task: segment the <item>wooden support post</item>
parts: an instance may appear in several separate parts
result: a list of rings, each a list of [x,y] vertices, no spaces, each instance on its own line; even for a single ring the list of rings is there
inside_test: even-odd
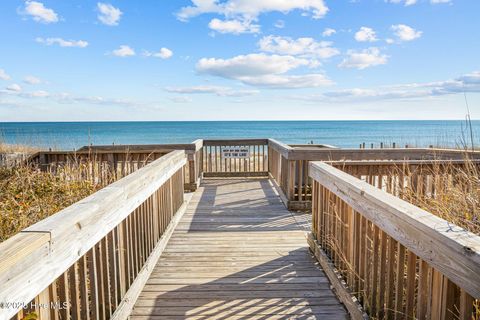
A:
[[[289,160],[288,159],[287,166],[288,164],[287,173],[287,198],[290,202],[291,201],[295,200],[295,161]]]
[[[49,288],[46,288],[45,290],[40,293],[36,302],[38,304],[37,308],[39,312],[38,316],[40,320],[49,320],[53,318],[51,318],[50,307],[51,309],[50,302],[54,299],[51,299],[50,295]]]

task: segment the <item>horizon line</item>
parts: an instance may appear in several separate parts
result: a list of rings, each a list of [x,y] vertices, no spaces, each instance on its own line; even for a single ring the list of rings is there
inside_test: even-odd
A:
[[[0,124],[17,123],[115,123],[113,122],[122,123],[140,123],[144,122],[148,123],[161,122],[230,122],[360,122],[358,121],[368,122],[403,121],[464,121],[469,122],[465,119],[359,119],[355,120],[353,119],[343,120],[339,119],[323,120],[318,119],[312,120],[299,119],[285,120],[252,120],[246,119],[244,120],[71,120],[49,121],[0,121]],[[470,121],[480,121],[480,117],[479,119],[470,119]]]

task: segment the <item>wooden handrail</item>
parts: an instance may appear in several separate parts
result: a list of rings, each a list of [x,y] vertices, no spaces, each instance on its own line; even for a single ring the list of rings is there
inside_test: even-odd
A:
[[[107,286],[117,298],[121,296],[133,281],[140,270],[144,261],[162,235],[163,230],[183,202],[183,193],[182,170],[187,161],[185,151],[173,151],[88,197],[33,225],[0,245],[0,259],[3,265],[11,263],[10,269],[0,268],[0,302],[21,302],[26,304],[44,294],[44,288],[70,290],[62,279],[67,273],[75,279],[83,276],[76,268],[84,268],[89,263],[103,263],[103,278],[110,276],[111,281],[121,281],[123,286]],[[79,295],[80,287],[84,288],[79,298],[88,299],[84,293],[95,288],[92,283],[88,288],[84,277],[84,283],[70,282],[76,288],[70,296]],[[17,248],[19,241],[28,247],[28,238],[32,240],[37,239],[27,254],[13,254],[11,248]],[[16,314],[19,308],[0,308],[0,319],[7,319]],[[128,271],[126,259],[134,259],[126,253],[133,240],[137,247],[130,255],[142,252],[142,256],[136,257],[136,262],[128,261]],[[113,306],[119,303],[119,299],[108,300],[109,309],[102,311],[111,315],[114,310]],[[105,269],[109,264],[114,266],[114,271],[122,273],[118,278]],[[57,301],[57,294],[47,291],[50,301]],[[46,238],[49,242],[48,250],[39,250]],[[80,308],[79,301],[72,301],[70,308]],[[88,275],[95,276],[96,270],[89,267]],[[130,228],[139,228],[133,234]],[[135,240],[129,236],[144,237]],[[86,311],[74,309],[73,313]],[[46,316],[40,318],[50,319]]]
[[[337,147],[332,145],[324,144],[289,144],[289,146],[290,146],[297,149],[311,150],[326,149],[340,149]]]
[[[264,145],[268,143],[268,139],[204,139],[203,142],[203,146],[239,146],[260,145]]]
[[[460,150],[444,149],[422,148],[393,148],[389,149],[385,148],[381,149],[301,149],[303,148],[294,149],[288,153],[288,160],[330,161],[347,160],[403,160],[407,159],[414,160],[441,159],[455,159],[460,160],[465,158],[465,155],[469,155],[473,159],[480,159],[480,152],[475,152]]]
[[[294,148],[284,143],[274,139],[268,139],[268,147],[274,150],[281,154],[281,155],[287,159],[288,159],[289,155],[289,151],[290,153]]]
[[[6,272],[17,263],[31,256],[35,251],[40,250],[43,246],[48,252],[50,240],[50,232],[20,232],[18,235],[10,238],[0,244],[0,253],[1,257],[0,262],[0,274]]]
[[[191,143],[179,144],[159,144],[137,145],[100,145],[84,146],[76,150],[75,152],[86,152],[93,151],[98,153],[101,152],[120,152],[124,153],[125,151],[132,152],[159,152],[176,150],[195,151],[200,150],[203,145],[203,139],[197,139]]]
[[[460,160],[464,159],[466,155],[473,159],[480,159],[480,151],[474,151],[455,149],[433,148],[389,148],[367,149],[343,148],[338,148],[328,145],[289,145],[274,139],[268,139],[269,147],[275,150],[288,160],[328,161],[332,161],[353,160],[357,161],[366,160],[403,160],[408,159],[413,160],[432,159],[453,159]],[[320,149],[318,146],[324,146]]]
[[[343,166],[341,165],[350,166],[364,166],[362,165],[371,166],[392,166],[415,165],[450,165],[448,164],[456,165],[460,165],[465,164],[469,162],[474,163],[480,163],[480,159],[475,159],[466,161],[466,159],[442,159],[444,160],[437,159],[415,160],[400,160],[359,160],[358,161],[352,160],[325,161],[324,162],[331,165],[336,166]]]
[[[348,285],[369,312],[382,317],[392,308],[397,312],[405,312],[407,318],[413,317],[414,304],[417,300],[417,318],[424,318],[425,309],[422,304],[432,306],[431,319],[444,318],[441,312],[456,312],[462,308],[465,316],[471,315],[472,305],[472,298],[480,299],[480,237],[350,175],[326,163],[318,162],[310,162],[309,175],[314,180],[313,201],[312,232],[322,248],[335,263],[336,268],[340,269]],[[458,306],[446,290],[454,291],[453,283],[458,286],[461,294],[466,296]],[[399,269],[402,281],[399,288],[387,287],[393,280],[388,277],[395,272]],[[427,277],[433,286],[439,285],[441,289],[426,289]],[[404,268],[406,268],[405,307],[404,302],[403,281]],[[387,303],[394,300],[391,296],[394,291],[398,294],[395,305]],[[418,286],[415,290],[415,277],[420,277]],[[417,256],[420,271],[420,275],[417,271]],[[406,251],[408,259],[404,260]],[[419,297],[415,300],[416,291]],[[446,293],[442,297],[442,290]]]

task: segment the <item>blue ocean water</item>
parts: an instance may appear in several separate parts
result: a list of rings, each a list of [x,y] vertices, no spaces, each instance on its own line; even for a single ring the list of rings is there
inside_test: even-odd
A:
[[[307,143],[328,144],[340,147],[358,147],[360,143],[374,144],[395,142],[399,145],[409,144],[419,146],[437,145],[446,146],[456,146],[461,145],[465,139],[470,137],[469,131],[465,129],[466,125],[465,121],[227,121],[221,122],[207,121],[205,122],[48,122],[0,123],[0,142],[26,144],[47,148],[71,150],[91,143],[97,145],[187,143],[199,138],[274,138],[287,143]],[[472,122],[475,139],[479,144],[480,132],[480,119]]]

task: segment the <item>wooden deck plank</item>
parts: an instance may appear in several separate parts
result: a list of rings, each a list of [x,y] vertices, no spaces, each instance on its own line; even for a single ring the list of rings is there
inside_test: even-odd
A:
[[[286,210],[269,180],[264,178],[213,178],[205,180],[200,188],[195,192],[189,205],[139,297],[132,312],[131,319],[318,319],[348,319],[347,312],[330,288],[330,284],[322,269],[310,253],[302,226],[298,224],[298,217]]]
[[[245,301],[241,299],[228,299],[224,298],[217,301],[212,301],[207,298],[200,298],[196,299],[181,300],[175,299],[150,300],[144,299],[137,303],[137,307],[160,307],[164,306],[169,307],[192,307],[213,306],[226,303],[239,304]],[[322,297],[318,298],[288,298],[252,299],[249,301],[257,306],[285,305],[304,306],[319,306],[328,304],[331,305],[338,305],[338,300],[334,297]]]
[[[219,313],[221,314],[211,315],[190,316],[186,317],[185,315],[177,316],[156,316],[152,315],[144,316],[131,316],[130,319],[133,320],[178,320],[187,318],[191,320],[201,320],[210,319],[214,320],[217,319],[242,320],[246,319],[253,320],[266,320],[264,319],[273,320],[312,320],[317,319],[340,320],[344,320],[349,318],[342,314],[337,313],[329,314],[316,315],[308,314],[292,314],[288,315],[282,314],[273,314],[273,313],[266,315],[262,314],[258,315],[234,315],[226,313]]]

